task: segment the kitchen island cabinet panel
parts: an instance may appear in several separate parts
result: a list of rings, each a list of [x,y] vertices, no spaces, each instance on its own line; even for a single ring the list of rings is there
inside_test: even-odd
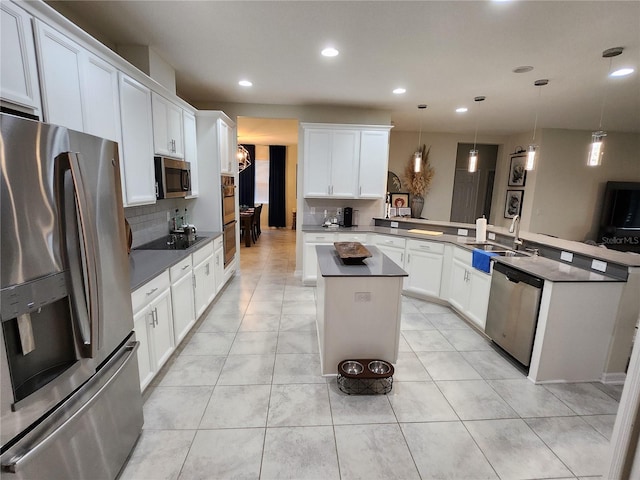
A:
[[[337,255],[333,246],[317,246],[318,268],[318,295],[316,320],[321,362],[321,374],[326,375],[336,374],[339,362],[348,359],[368,358],[385,360],[390,363],[396,363],[398,355],[401,318],[401,300],[402,282],[407,273],[396,265],[374,246],[367,246],[373,256],[366,259],[364,265],[343,265]]]

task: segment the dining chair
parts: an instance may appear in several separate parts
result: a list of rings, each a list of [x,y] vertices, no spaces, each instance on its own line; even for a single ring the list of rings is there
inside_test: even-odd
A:
[[[262,207],[262,204],[260,204],[255,207],[253,220],[252,225],[252,230],[251,232],[254,243],[256,242],[261,233],[260,224],[260,219]]]

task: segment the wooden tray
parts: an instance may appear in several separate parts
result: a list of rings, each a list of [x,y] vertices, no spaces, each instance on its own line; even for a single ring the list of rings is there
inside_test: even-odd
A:
[[[346,264],[361,264],[365,258],[371,257],[372,255],[367,248],[363,246],[360,242],[334,242],[334,246],[340,258]]]

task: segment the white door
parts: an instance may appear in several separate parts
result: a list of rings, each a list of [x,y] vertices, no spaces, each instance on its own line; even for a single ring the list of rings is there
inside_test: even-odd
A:
[[[440,285],[442,274],[442,269],[443,259],[442,255],[438,254],[415,250],[409,250],[407,256],[406,269],[409,275],[405,282],[405,290],[420,294],[435,297],[439,297],[440,293]]]
[[[479,327],[484,331],[486,320],[488,305],[491,283],[491,275],[475,270],[470,270],[470,290],[467,314],[470,319]]]
[[[151,313],[148,308],[144,308],[134,316],[134,328],[136,339],[140,344],[137,353],[140,382],[140,387],[142,391],[149,383],[153,377],[155,372],[151,358],[148,329],[153,321]]]
[[[399,267],[404,268],[404,249],[393,247],[386,246],[378,244],[376,247],[398,265]]]
[[[79,131],[84,131],[84,119],[81,77],[82,47],[40,21],[36,21],[36,30],[39,50],[41,86],[44,111],[44,118],[46,122],[64,126]]]
[[[214,268],[215,290],[217,294],[220,291],[224,283],[224,253],[223,248],[218,248],[214,253],[214,260],[215,266]]]
[[[154,152],[159,155],[173,156],[172,145],[169,134],[168,101],[163,97],[153,92],[152,95],[152,110],[153,138]]]
[[[341,198],[351,198],[356,196],[356,192],[357,170],[359,162],[360,142],[360,132],[357,130],[334,130],[333,133],[331,153],[331,196]]]
[[[330,130],[320,129],[306,129],[304,133],[304,183],[303,192],[305,197],[325,197],[330,196],[331,170],[331,143],[332,135]]]
[[[172,157],[183,158],[184,156],[183,125],[183,112],[181,108],[171,102],[167,102],[168,137],[172,145]]]
[[[232,140],[231,138],[232,130],[230,126],[225,123],[222,119],[217,119],[218,129],[218,135],[220,163],[222,173],[233,173],[233,169],[232,162],[234,157],[231,151]],[[251,160],[255,163],[255,158]]]
[[[113,66],[93,55],[87,53],[82,64],[82,83],[85,118],[85,132],[120,143],[121,134],[120,125],[120,114],[118,84],[118,70]]]
[[[452,260],[451,279],[449,293],[449,302],[461,311],[466,311],[469,297],[469,282],[468,277],[469,273],[466,265],[455,258]]]
[[[120,74],[120,100],[122,135],[123,180],[124,186],[123,191],[125,206],[155,203],[156,199],[155,188],[155,177],[153,161],[153,138],[152,125],[151,94],[150,90],[138,82],[123,74]]]
[[[187,274],[171,285],[171,294],[173,318],[175,343],[177,345],[187,334],[195,322],[194,301],[194,297],[192,275],[191,269],[189,269]]]
[[[154,324],[150,332],[153,344],[153,351],[155,359],[155,370],[159,370],[173,352],[174,342],[172,314],[170,289],[167,289],[149,305],[149,309],[152,313],[152,321]]]
[[[389,131],[368,131],[366,130],[361,132],[360,147],[358,198],[383,198],[385,194],[385,189],[387,177],[388,165],[389,135]]]
[[[198,196],[198,167],[197,148],[196,121],[195,116],[186,111],[183,111],[184,146],[184,160],[190,163],[191,177],[191,194],[190,198]]]
[[[213,264],[214,255],[211,255],[193,269],[194,283],[194,292],[196,319],[198,319],[206,309],[215,296],[215,282]]]
[[[1,98],[21,106],[32,107],[37,115],[41,108],[38,81],[36,58],[31,21],[32,17],[23,10],[8,2],[2,1],[0,5],[0,49],[2,61],[2,68],[0,68],[0,94]]]

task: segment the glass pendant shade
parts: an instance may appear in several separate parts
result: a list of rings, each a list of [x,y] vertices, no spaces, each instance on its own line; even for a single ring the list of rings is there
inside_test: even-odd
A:
[[[414,154],[414,172],[417,173],[421,171],[422,157],[422,152],[417,150]]]
[[[529,145],[527,151],[527,157],[525,167],[526,170],[529,171],[533,170],[535,166],[535,159],[537,150],[537,146],[535,145]]]
[[[603,151],[603,140],[607,133],[603,131],[597,131],[592,133],[592,142],[590,146],[587,161],[587,166],[600,166],[602,161]]]
[[[474,149],[473,148],[470,152],[468,167],[468,173],[472,173],[476,172],[477,168],[478,154],[478,150]]]

